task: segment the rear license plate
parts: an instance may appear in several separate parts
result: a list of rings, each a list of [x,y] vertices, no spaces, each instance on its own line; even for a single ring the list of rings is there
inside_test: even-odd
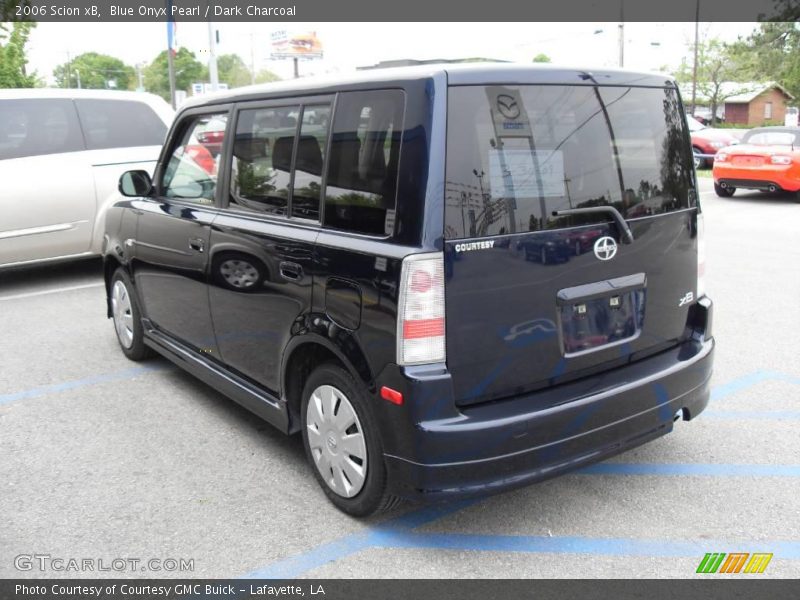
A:
[[[644,274],[605,281],[560,291],[558,297],[560,329],[563,352],[567,357],[623,343],[639,336],[643,325],[645,304]]]
[[[733,163],[737,165],[746,166],[763,166],[763,160],[761,157],[745,156],[741,156],[739,157],[734,157]]]

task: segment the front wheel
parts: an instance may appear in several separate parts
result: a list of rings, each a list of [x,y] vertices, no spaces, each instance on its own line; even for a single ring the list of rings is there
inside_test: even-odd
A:
[[[706,160],[701,156],[702,152],[697,148],[693,148],[693,157],[695,169],[703,169],[706,165]]]
[[[316,478],[329,500],[342,511],[353,516],[361,517],[393,508],[399,500],[387,493],[387,477],[381,442],[376,421],[369,407],[367,391],[336,363],[326,363],[317,368],[308,379],[303,391],[302,418],[302,434],[306,455]]]
[[[729,186],[723,187],[716,183],[715,182],[714,188],[716,195],[720,197],[732,197],[737,189]]]
[[[113,275],[110,284],[110,297],[112,317],[118,342],[125,356],[134,361],[140,361],[152,355],[150,350],[144,343],[144,335],[141,320],[141,316],[131,282],[127,274],[122,268],[118,268]]]

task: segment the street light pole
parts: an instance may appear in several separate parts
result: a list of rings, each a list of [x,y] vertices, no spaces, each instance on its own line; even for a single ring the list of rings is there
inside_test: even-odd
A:
[[[620,12],[619,35],[619,67],[622,68],[624,67],[624,0],[620,0]]]

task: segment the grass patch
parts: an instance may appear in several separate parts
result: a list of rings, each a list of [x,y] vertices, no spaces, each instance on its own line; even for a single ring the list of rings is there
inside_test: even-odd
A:
[[[698,177],[703,178],[712,178],[712,169],[698,169],[696,172]]]

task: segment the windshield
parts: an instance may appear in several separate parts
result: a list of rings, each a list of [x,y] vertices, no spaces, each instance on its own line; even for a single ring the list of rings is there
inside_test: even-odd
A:
[[[687,121],[688,127],[691,132],[694,132],[706,129],[706,126],[692,116],[687,115]]]
[[[793,145],[800,146],[800,133],[790,131],[762,130],[754,129],[747,133],[743,139],[743,143],[755,145],[782,145],[791,146]]]
[[[452,87],[449,93],[445,223],[447,239],[504,234],[565,227],[605,219],[594,215],[555,217],[552,211],[597,206],[614,206],[628,219],[689,208],[693,175],[690,146],[678,97],[674,89],[625,87],[529,85],[524,86],[474,86]]]

